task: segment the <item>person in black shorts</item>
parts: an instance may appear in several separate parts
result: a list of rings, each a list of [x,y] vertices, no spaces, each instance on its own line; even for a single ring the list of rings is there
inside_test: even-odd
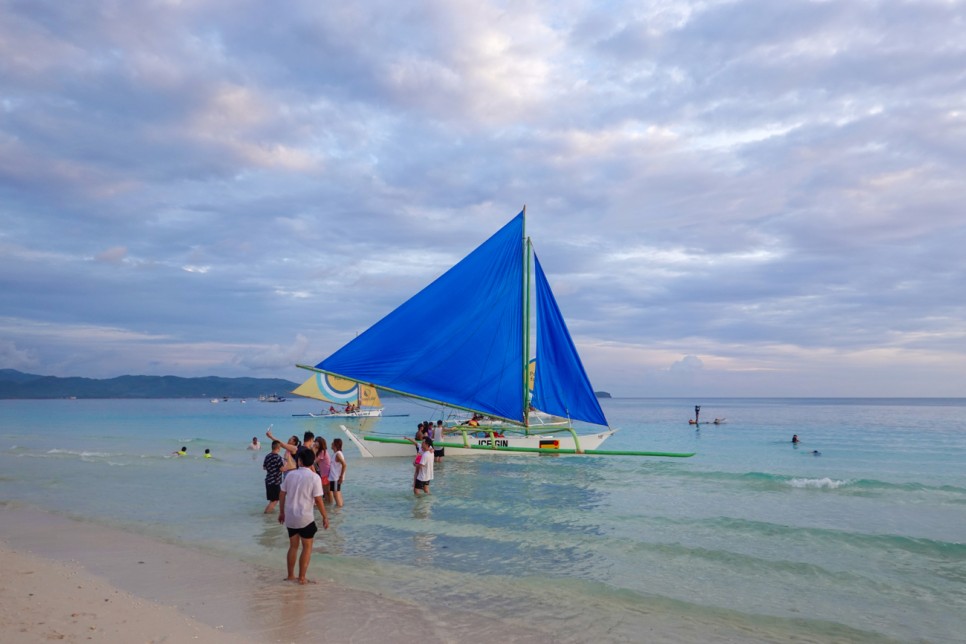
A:
[[[297,455],[298,469],[287,474],[281,484],[280,507],[278,521],[286,526],[290,542],[287,554],[287,581],[297,581],[301,584],[311,583],[306,576],[311,557],[314,538],[317,531],[314,511],[317,507],[322,516],[323,528],[327,529],[329,524],[323,500],[322,481],[314,469],[315,455],[311,449],[300,450]],[[297,560],[299,565],[298,577],[295,576],[295,566]]]
[[[434,453],[434,447],[433,440],[427,437],[423,440],[421,453],[417,458],[414,464],[416,469],[413,485],[413,489],[414,495],[419,496],[420,493],[425,494],[430,494],[430,485],[433,479]]]
[[[435,443],[441,443],[444,436],[444,429],[443,420],[438,420],[431,437]],[[441,447],[438,448],[434,447],[434,459],[436,463],[441,463],[443,458],[445,455],[445,450]]]
[[[282,471],[284,464],[284,460],[280,454],[281,444],[278,440],[273,440],[272,445],[272,451],[267,455],[263,461],[263,468],[266,472],[265,482],[266,496],[268,503],[263,513],[271,513],[275,508],[279,500],[280,491],[280,487],[282,480]]]

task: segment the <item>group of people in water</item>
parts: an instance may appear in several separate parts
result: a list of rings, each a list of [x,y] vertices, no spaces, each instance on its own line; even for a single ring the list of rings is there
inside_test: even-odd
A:
[[[325,501],[343,507],[343,500],[341,490],[347,468],[346,460],[342,451],[343,443],[341,438],[337,438],[332,441],[331,454],[326,439],[309,431],[304,432],[302,439],[294,435],[284,442],[276,438],[269,429],[266,434],[271,441],[271,451],[263,460],[263,468],[266,472],[266,493],[268,504],[265,509],[265,513],[273,512],[279,500],[279,490],[274,489],[275,485],[281,485],[282,480],[291,472],[302,466],[309,468],[317,474],[323,486]],[[300,463],[299,455],[310,451],[314,457],[311,464]],[[273,454],[279,458],[272,458]]]
[[[289,538],[287,557],[287,580],[303,584],[310,583],[306,576],[318,527],[315,520],[315,508],[321,513],[323,529],[327,529],[329,524],[325,503],[343,507],[342,487],[348,467],[342,449],[342,438],[332,440],[331,452],[326,440],[310,431],[305,431],[301,440],[294,434],[285,443],[275,437],[270,429],[265,433],[271,441],[271,451],[263,460],[267,504],[263,513],[272,513],[278,506],[278,521],[286,527]],[[255,436],[249,449],[258,450],[260,446]],[[298,568],[297,577],[295,569],[297,562]]]
[[[442,442],[445,432],[443,421],[439,420],[435,425],[430,421],[424,421],[419,423],[414,438],[403,436],[403,438],[416,446],[418,453],[422,444],[425,439],[430,439],[430,446],[433,446],[433,458],[434,462],[441,462],[445,455],[445,450],[441,447],[435,447],[433,443]]]
[[[172,454],[180,457],[187,456],[187,447],[182,445],[182,448],[178,451],[173,452]],[[209,459],[213,457],[211,453],[210,448],[206,448],[204,451],[203,458]]]
[[[315,509],[321,514],[322,529],[328,529],[329,523],[326,505],[343,506],[342,488],[348,468],[341,438],[332,439],[331,449],[325,438],[306,430],[301,439],[294,434],[285,442],[275,437],[270,427],[265,436],[271,441],[271,450],[263,459],[262,466],[265,473],[266,515],[278,509],[278,521],[286,527],[290,539],[286,559],[288,581],[296,581],[301,584],[312,583],[306,578],[315,536],[319,528],[316,522]],[[444,449],[434,447],[434,439],[441,441],[444,433],[443,422],[434,423],[427,421],[419,424],[415,439],[409,439],[416,447],[417,453],[414,463],[413,490],[415,495],[429,494],[434,474],[433,465],[443,460]],[[254,436],[247,447],[255,458],[261,449],[258,437]],[[187,455],[187,446],[174,453],[181,456]],[[205,455],[210,458],[210,450],[206,450]]]

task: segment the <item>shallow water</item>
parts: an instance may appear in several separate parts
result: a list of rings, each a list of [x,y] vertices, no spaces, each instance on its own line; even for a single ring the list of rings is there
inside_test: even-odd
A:
[[[966,619],[966,400],[609,399],[601,402],[612,425],[622,429],[603,446],[615,450],[697,451],[691,459],[505,455],[446,460],[436,471],[432,497],[412,499],[410,459],[363,459],[347,444],[346,508],[332,511],[332,528],[317,538],[313,567],[356,586],[408,598],[426,595],[445,608],[477,610],[544,629],[562,641],[633,640],[666,621],[685,640],[721,632],[761,639],[960,641]],[[333,421],[291,416],[317,409],[310,400],[278,404],[177,400],[0,401],[0,500],[26,503],[258,563],[280,566],[287,538],[272,516],[264,516],[262,457],[245,449],[254,434],[262,438],[269,423],[280,438],[309,429],[330,439],[340,435]],[[410,415],[369,422],[363,431],[411,435],[418,420],[438,417],[437,411],[398,399],[387,400],[387,413]],[[702,418],[727,417],[726,425],[688,426],[694,402],[702,403]],[[188,457],[170,455],[185,444]],[[802,444],[791,446],[791,434],[799,434]],[[215,458],[200,457],[208,447]]]

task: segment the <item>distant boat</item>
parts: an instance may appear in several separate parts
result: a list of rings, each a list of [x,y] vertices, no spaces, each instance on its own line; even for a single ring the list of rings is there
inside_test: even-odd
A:
[[[329,410],[324,410],[318,413],[308,413],[309,416],[319,418],[366,418],[383,416],[383,408],[377,390],[370,385],[359,383],[329,374],[315,373],[290,393],[331,403]],[[337,404],[341,409],[332,406]]]
[[[574,346],[541,265],[524,230],[525,210],[442,276],[316,366],[298,366],[499,421],[500,427],[460,425],[449,430],[452,435],[440,443],[448,455],[511,453],[607,453],[596,449],[617,430],[610,429]],[[359,438],[343,425],[342,429],[365,456],[413,456],[412,443],[400,438],[369,435]],[[544,427],[531,424],[528,412],[532,408],[569,421],[565,427]],[[529,384],[531,300],[535,301],[536,368],[532,388]],[[578,435],[572,424],[576,420],[603,427],[597,432]],[[685,456],[692,454],[659,454]]]
[[[260,402],[274,403],[285,402],[287,399],[274,393],[269,395],[262,395],[258,397]]]

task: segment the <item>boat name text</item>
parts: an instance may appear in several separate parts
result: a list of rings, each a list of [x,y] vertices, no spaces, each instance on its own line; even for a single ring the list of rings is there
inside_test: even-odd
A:
[[[510,442],[506,439],[497,439],[496,442],[497,447],[508,447]],[[478,444],[482,446],[492,446],[492,439],[480,439]]]

